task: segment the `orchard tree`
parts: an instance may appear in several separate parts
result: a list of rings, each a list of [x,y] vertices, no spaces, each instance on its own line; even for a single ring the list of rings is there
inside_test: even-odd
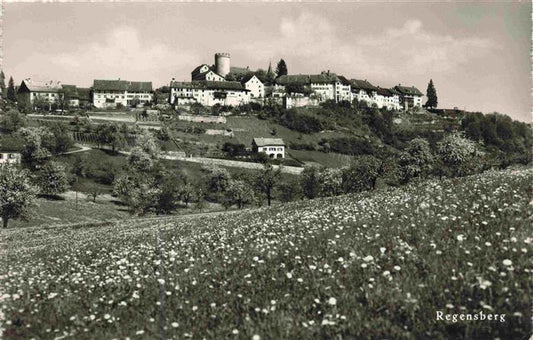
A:
[[[263,169],[260,173],[256,178],[256,183],[259,190],[264,193],[267,199],[268,206],[270,206],[273,195],[274,188],[281,176],[281,166],[276,169],[270,164],[265,164]]]
[[[25,116],[23,115],[17,110],[12,109],[7,112],[0,120],[0,129],[8,133],[13,133],[17,131],[21,128],[25,126],[26,122]]]
[[[46,141],[52,139],[53,135],[46,127],[31,127],[27,128],[21,128],[18,133],[24,142],[24,146],[21,152],[23,162],[29,165],[32,170],[38,169],[41,166],[51,157],[51,153],[46,147]]]
[[[295,180],[282,180],[276,187],[278,194],[279,199],[283,202],[288,202],[296,200],[301,199],[303,195],[302,188],[299,182]]]
[[[242,180],[231,180],[229,184],[228,188],[226,192],[226,199],[231,205],[236,204],[239,209],[242,209],[245,205],[253,202],[255,198],[253,190],[249,184]]]
[[[382,174],[383,162],[374,156],[368,155],[358,157],[358,158],[347,167],[342,169],[342,185],[344,193],[351,193],[374,189],[378,178]]]
[[[62,163],[51,161],[46,163],[42,168],[37,174],[36,178],[38,187],[40,188],[40,194],[48,196],[52,196],[57,195],[66,191],[69,187],[69,182],[65,167]]]
[[[428,85],[426,93],[427,99],[427,101],[425,105],[427,108],[437,108],[438,102],[436,89],[435,88],[432,79],[430,79],[430,81]]]
[[[440,175],[444,174],[453,177],[465,176],[476,172],[478,167],[481,154],[476,143],[466,138],[460,133],[455,133],[446,136],[438,145],[437,154],[438,152],[439,159],[443,167],[442,171]]]
[[[319,179],[321,186],[320,184],[319,196],[326,197],[340,195],[342,192],[342,173],[341,169],[331,168],[324,168],[320,173]]]
[[[288,73],[287,65],[283,59],[279,59],[281,60],[278,62],[276,71],[277,77],[279,77],[283,75],[287,75]]]
[[[181,201],[185,203],[188,208],[190,202],[194,199],[195,195],[196,189],[191,183],[186,183],[181,189],[180,193],[180,197]]]
[[[320,177],[320,172],[321,172],[319,168],[314,166],[309,167],[305,167],[300,177],[300,181],[303,193],[308,199],[313,199],[319,196],[321,188]]]
[[[30,181],[29,172],[12,166],[4,165],[0,167],[0,215],[1,213],[4,228],[8,228],[8,223],[10,219],[25,218],[29,212],[29,208],[35,197],[38,191],[38,190]]]
[[[434,157],[431,151],[428,141],[422,138],[416,138],[408,142],[406,149],[400,154],[399,160],[400,182],[406,184],[413,178],[420,177],[424,177],[430,173],[433,167],[434,161]]]

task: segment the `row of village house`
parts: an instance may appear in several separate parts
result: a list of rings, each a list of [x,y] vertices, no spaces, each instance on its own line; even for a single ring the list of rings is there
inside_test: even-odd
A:
[[[230,66],[230,57],[228,53],[216,53],[214,65],[201,64],[191,72],[191,81],[181,82],[173,79],[170,83],[169,104],[176,106],[188,106],[197,103],[207,106],[221,105],[236,106],[253,102],[261,103],[274,102],[282,104],[287,108],[306,106],[315,106],[327,100],[351,102],[355,99],[366,102],[370,106],[399,110],[422,106],[422,94],[417,88],[399,85],[392,88],[384,88],[376,87],[366,80],[349,79],[328,71],[312,75],[283,75],[270,82],[248,68]],[[91,89],[51,82],[39,83],[25,78],[18,90],[18,98],[33,106],[37,97],[52,102],[61,98],[72,107],[80,107],[90,104],[97,108],[111,108],[119,105],[128,106],[152,102],[153,98],[152,82],[140,82],[120,80],[95,80]]]

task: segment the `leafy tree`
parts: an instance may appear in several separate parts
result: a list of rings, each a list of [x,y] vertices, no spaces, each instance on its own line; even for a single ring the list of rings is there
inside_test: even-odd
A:
[[[127,160],[130,167],[133,171],[140,172],[146,172],[150,170],[154,166],[153,158],[139,146],[137,146],[132,149],[130,154],[128,156]]]
[[[161,189],[156,186],[153,177],[140,174],[132,175],[126,174],[119,177],[114,183],[114,187],[113,191],[124,203],[130,207],[132,213],[139,215],[143,215],[156,206]]]
[[[437,152],[440,160],[444,168],[444,172],[439,174],[445,174],[452,177],[464,176],[475,172],[477,169],[479,158],[481,154],[476,143],[466,138],[460,133],[454,133],[444,137],[442,141],[438,144],[438,148]]]
[[[267,199],[268,206],[270,206],[273,195],[274,188],[281,176],[281,169],[279,166],[276,170],[271,164],[265,164],[263,169],[260,173],[256,178],[256,183],[259,190],[264,193]]]
[[[288,73],[286,62],[282,59],[278,62],[276,70],[277,77],[279,77],[283,75],[287,75]]]
[[[17,131],[26,125],[26,120],[24,115],[23,115],[17,110],[12,109],[7,112],[0,120],[0,129],[8,133],[13,133]]]
[[[303,195],[302,188],[299,182],[295,180],[282,180],[276,187],[277,191],[277,195],[282,202],[288,202],[296,200],[302,198]]]
[[[405,183],[409,182],[412,178],[423,177],[430,173],[432,169],[434,161],[434,157],[431,151],[428,141],[422,138],[416,138],[408,142],[406,149],[401,153],[399,158],[400,182]]]
[[[69,129],[65,124],[55,123],[50,126],[49,128],[53,135],[53,139],[51,142],[52,144],[49,150],[54,153],[57,154],[65,152],[72,148],[75,144]]]
[[[48,196],[53,196],[65,192],[69,187],[69,181],[65,170],[65,166],[61,163],[52,161],[45,164],[42,168],[37,174],[36,178],[37,184],[40,189],[40,194]]]
[[[358,192],[366,190],[373,190],[375,187],[377,179],[381,175],[383,166],[382,161],[375,157],[370,155],[365,155],[358,158],[347,167],[342,169],[342,185],[344,193],[349,193]]]
[[[341,169],[331,168],[324,168],[320,173],[319,179],[320,181],[320,187],[319,196],[326,197],[340,195],[342,192],[342,173]]]
[[[317,167],[311,166],[313,167],[305,167],[300,177],[301,185],[303,193],[308,199],[313,199],[319,196],[320,192],[321,183],[320,182],[320,169]]]
[[[231,178],[231,176],[226,169],[215,166],[209,166],[202,169],[205,174],[205,187],[211,198],[217,200],[221,199],[226,190],[228,189]]]
[[[29,165],[31,169],[35,170],[44,164],[51,156],[51,152],[46,147],[46,140],[53,138],[53,134],[46,128],[42,127],[30,127],[28,128],[21,128],[18,133],[24,142],[24,146],[21,152],[23,162]]]
[[[180,198],[186,205],[188,207],[190,202],[195,198],[195,196],[196,188],[190,183],[186,183],[181,189],[180,194]]]
[[[120,133],[119,128],[117,124],[99,124],[96,129],[97,139],[98,143],[111,146],[113,152],[115,152],[118,147],[122,146],[125,142],[124,136]]]
[[[437,93],[432,80],[431,78],[427,88],[426,95],[427,97],[427,101],[425,105],[428,108],[436,108],[438,104]]]
[[[10,77],[8,84],[7,95],[7,99],[13,103],[17,101],[17,97],[16,94],[14,81],[12,77]]]
[[[29,171],[19,169],[16,167],[4,165],[5,166],[0,166],[0,215],[1,213],[4,228],[8,228],[8,223],[10,219],[25,218],[29,212],[29,208],[36,195],[38,190],[30,181]]]
[[[249,184],[242,180],[231,180],[227,189],[226,194],[226,202],[229,202],[231,205],[236,204],[239,209],[241,209],[247,204],[251,204],[254,200],[254,192]]]
[[[102,191],[98,185],[93,184],[89,186],[88,190],[88,194],[92,199],[94,204],[95,202],[96,204],[96,198],[102,194]]]

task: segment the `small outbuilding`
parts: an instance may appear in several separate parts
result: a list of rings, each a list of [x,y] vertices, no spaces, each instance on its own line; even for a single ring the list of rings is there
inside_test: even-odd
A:
[[[280,138],[254,138],[252,142],[252,149],[254,153],[262,152],[266,154],[271,158],[285,158],[285,145],[284,141]]]

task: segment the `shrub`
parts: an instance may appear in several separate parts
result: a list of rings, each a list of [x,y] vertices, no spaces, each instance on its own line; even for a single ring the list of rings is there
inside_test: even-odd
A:
[[[465,139],[461,133],[454,133],[456,134],[447,135],[438,145],[438,154],[444,168],[444,174],[452,177],[465,176],[473,173],[477,171],[479,166],[478,160],[479,161],[481,154],[476,143],[466,138]]]
[[[354,137],[340,137],[336,138],[332,138],[324,142],[323,140],[323,145],[327,145],[328,151],[351,155],[363,155],[367,154],[371,155],[375,153],[375,149],[371,142],[367,140]]]
[[[281,125],[285,126],[290,129],[305,133],[315,133],[323,130],[323,124],[322,120],[318,117],[312,114],[298,111],[294,109],[290,109],[292,110],[288,110],[281,116],[279,121]]]
[[[382,161],[375,157],[370,155],[362,156],[353,161],[351,165],[342,169],[342,188],[345,193],[351,193],[374,189],[378,178],[382,172],[383,165]]]
[[[406,149],[400,154],[399,161],[399,179],[401,183],[407,183],[413,178],[420,177],[424,177],[431,172],[434,162],[434,158],[427,140],[420,138],[416,138],[408,142]]]
[[[65,192],[69,187],[69,181],[65,170],[65,166],[61,163],[52,161],[44,165],[40,171],[37,174],[36,178],[37,184],[40,189],[40,194],[50,196],[56,195]]]

